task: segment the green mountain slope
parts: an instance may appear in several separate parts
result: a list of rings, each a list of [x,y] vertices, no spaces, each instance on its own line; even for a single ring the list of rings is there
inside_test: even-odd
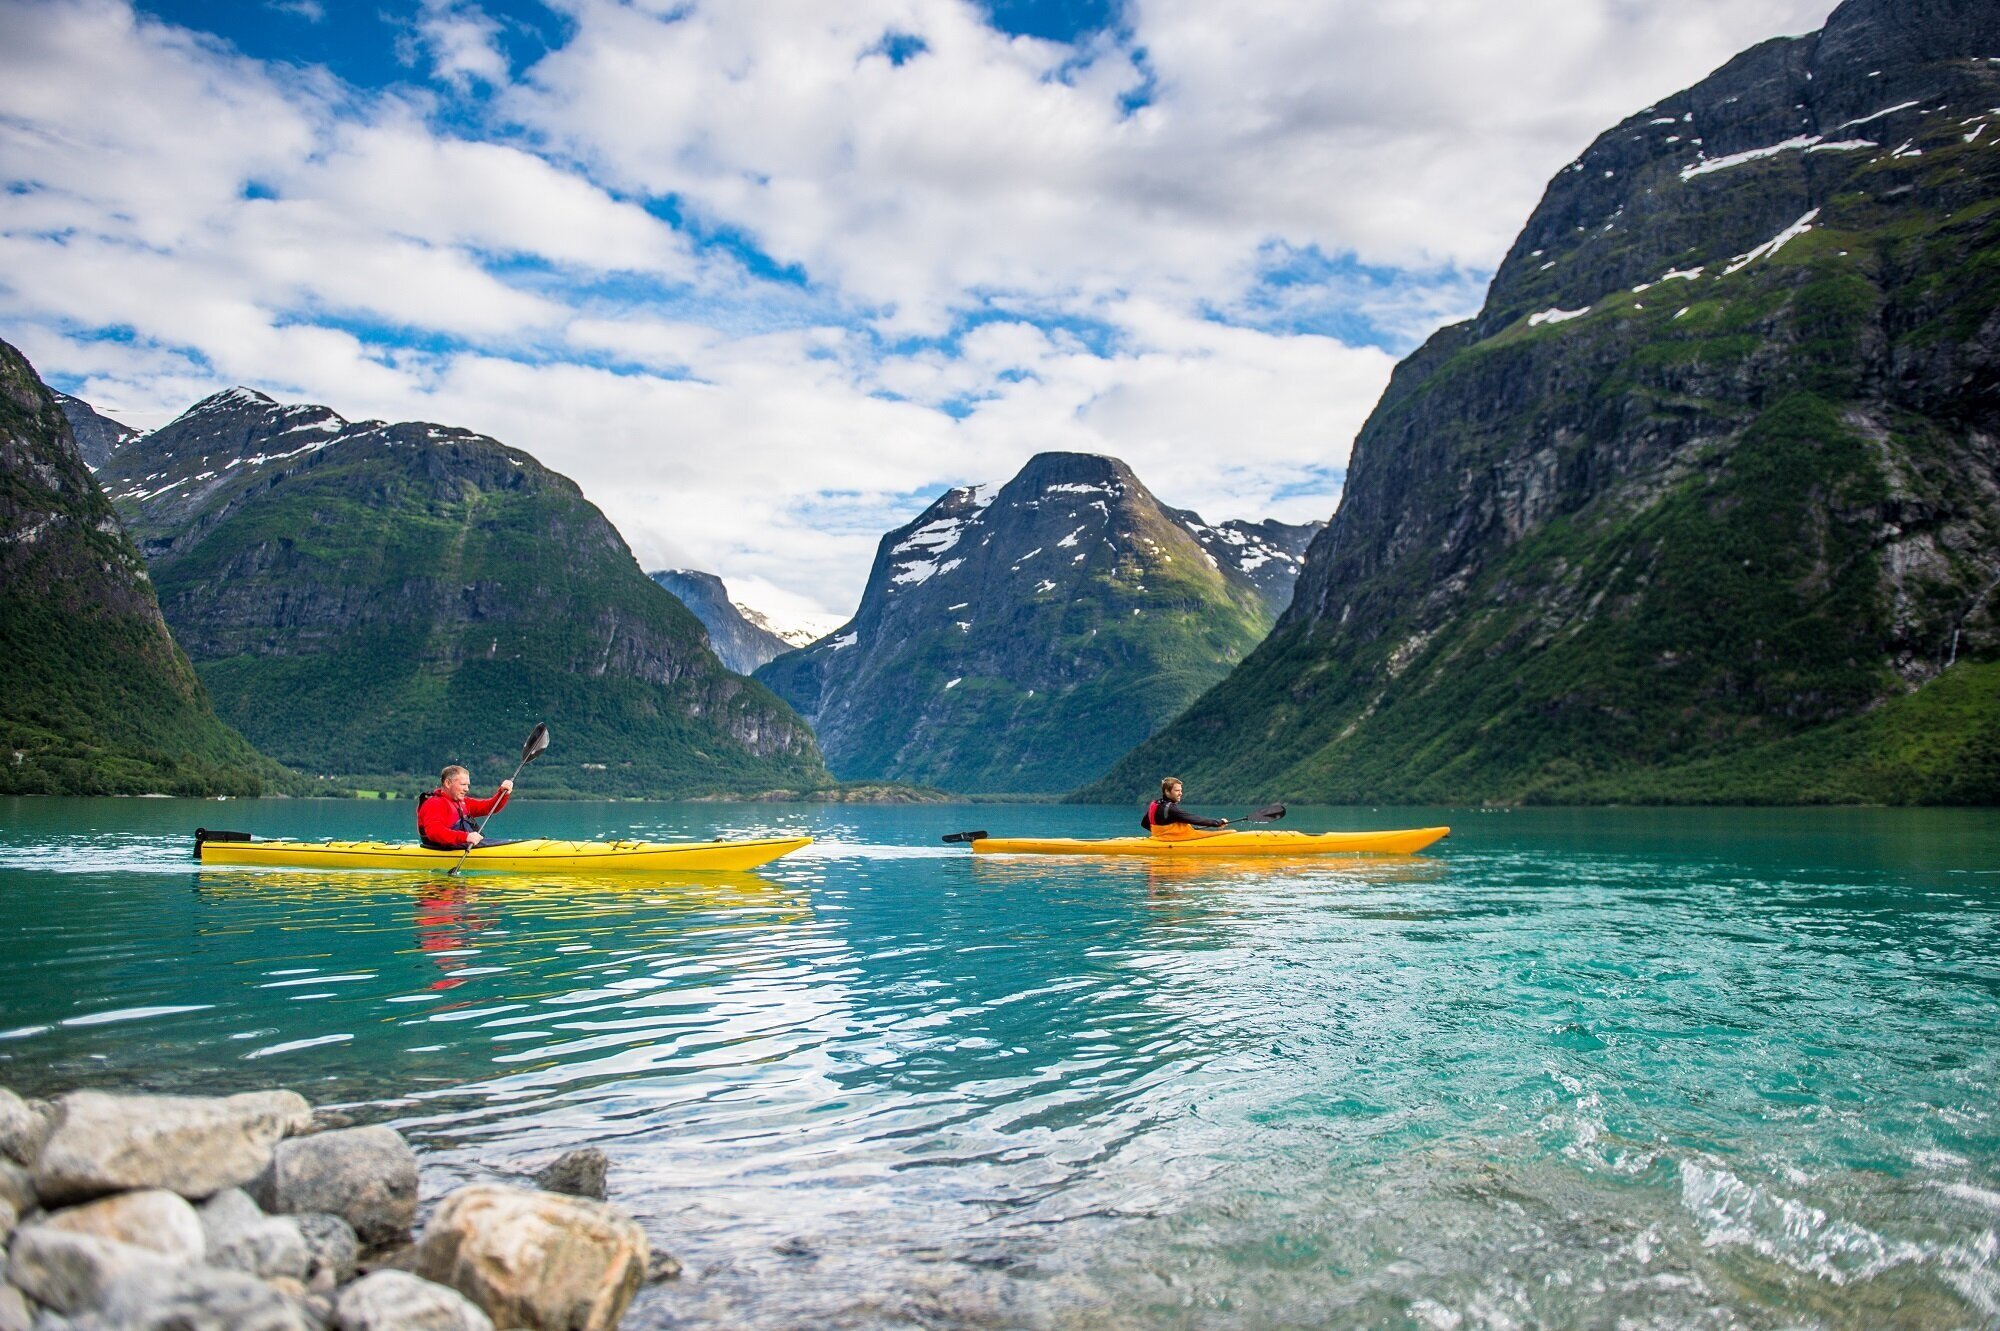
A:
[[[255,794],[286,775],[217,718],[198,679],[168,633],[140,558],[84,462],[57,399],[16,349],[0,341],[0,659],[5,661],[5,685],[0,690],[0,794]]]
[[[1357,441],[1341,510],[1310,552],[1290,612],[1246,664],[1080,798],[1128,798],[1164,769],[1181,769],[1204,795],[1339,800],[1992,800],[2000,712],[1985,664],[2000,654],[1993,593],[2000,577],[2000,178],[2000,9],[1954,0],[1911,8],[1849,0],[1818,34],[1754,47],[1705,81],[1612,129],[1556,178],[1503,266],[1479,318],[1441,332],[1403,363]]]
[[[813,720],[832,767],[845,779],[892,779],[968,793],[1056,793],[1108,765],[1219,678],[1263,636],[1275,616],[1266,597],[1291,593],[1281,558],[1257,542],[1254,529],[1212,529],[1160,505],[1123,463],[1110,457],[1040,454],[995,494],[978,487],[950,491],[911,523],[884,536],[857,615],[836,634],[762,666],[757,675]],[[1283,582],[1268,592],[1241,569],[1276,565]]]
[[[547,720],[557,744],[534,770],[539,792],[675,796],[817,788],[830,782],[806,724],[760,685],[722,669],[692,614],[643,574],[615,529],[572,483],[519,451],[470,432],[423,424],[347,423],[323,407],[286,407],[239,388],[203,401],[170,426],[122,446],[102,473],[151,561],[163,608],[222,712],[271,752],[308,771],[427,781],[448,760],[472,764],[483,781],[504,775],[532,723]]]

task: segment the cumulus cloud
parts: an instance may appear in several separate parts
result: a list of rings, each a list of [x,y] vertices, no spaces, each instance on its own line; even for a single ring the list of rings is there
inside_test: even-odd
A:
[[[1034,451],[1073,448],[1122,455],[1165,500],[1210,516],[1327,517],[1353,438],[1400,351],[1476,306],[1489,273],[1550,177],[1601,129],[1767,36],[1817,27],[1830,0],[1558,0],[1281,3],[1132,0],[1120,29],[1075,45],[1004,35],[966,0],[564,0],[564,40],[526,69],[510,69],[495,20],[467,0],[425,0],[411,28],[413,83],[357,89],[314,67],[250,60],[222,40],[136,15],[124,0],[18,0],[0,12],[0,331],[66,387],[145,427],[232,381],[361,416],[437,419],[494,433],[575,477],[618,524],[646,565],[700,566],[799,609],[850,610],[879,537],[952,483],[1005,480]]]

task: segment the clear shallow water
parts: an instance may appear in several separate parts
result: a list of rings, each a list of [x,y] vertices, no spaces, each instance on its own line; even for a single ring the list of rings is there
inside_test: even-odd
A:
[[[426,1148],[429,1192],[594,1141],[612,1155],[612,1191],[688,1269],[685,1279],[644,1292],[627,1327],[1995,1327],[2000,1311],[2000,813],[1293,810],[1305,830],[1452,822],[1455,834],[1429,857],[1274,867],[974,859],[936,837],[962,827],[1088,835],[1124,833],[1133,810],[520,804],[507,832],[668,837],[806,829],[823,842],[758,874],[582,881],[197,871],[186,857],[196,823],[299,836],[399,836],[409,807],[359,802],[0,801],[0,1081],[28,1093],[86,1085],[222,1091],[279,1083],[399,1125]]]

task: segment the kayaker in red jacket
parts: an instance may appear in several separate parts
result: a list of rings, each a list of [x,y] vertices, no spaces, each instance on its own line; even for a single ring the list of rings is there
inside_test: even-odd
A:
[[[512,779],[503,781],[493,796],[485,799],[469,798],[470,772],[462,766],[452,765],[442,769],[440,787],[423,798],[418,807],[418,830],[423,844],[430,849],[461,850],[480,845],[484,839],[471,819],[489,816],[505,805],[513,787]]]

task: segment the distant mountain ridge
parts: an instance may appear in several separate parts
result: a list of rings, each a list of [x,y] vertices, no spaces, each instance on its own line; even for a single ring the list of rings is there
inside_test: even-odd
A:
[[[678,598],[704,624],[710,645],[727,668],[746,676],[768,661],[796,646],[753,620],[745,608],[732,601],[722,580],[714,574],[692,569],[662,569],[647,575]]]
[[[1968,0],[1847,0],[1818,33],[1766,42],[1605,133],[1555,178],[1502,265],[1478,318],[1440,331],[1403,363],[1357,439],[1339,512],[1311,549],[1289,613],[1245,664],[1079,798],[1114,798],[1149,773],[1175,767],[1211,796],[1383,801],[1989,802],[2000,798],[2000,273],[2000,6]]]
[[[761,686],[727,671],[708,649],[699,621],[643,573],[615,529],[569,480],[522,452],[471,431],[426,423],[349,422],[324,405],[287,405],[241,387],[207,397],[166,427],[120,446],[99,474],[150,560],[165,614],[227,717],[307,771],[430,779],[445,761],[479,762],[483,779],[497,778],[533,722],[548,720],[557,743],[534,773],[544,791],[681,796],[822,788],[830,782],[807,725]]]
[[[1216,529],[1160,504],[1122,461],[1091,454],[1039,454],[997,492],[980,486],[950,490],[911,522],[883,537],[857,614],[833,636],[764,665],[757,675],[813,721],[830,765],[842,778],[908,781],[959,792],[1059,792],[1103,767],[1179,710],[1260,640],[1291,588],[1287,576],[1312,528],[1232,523]]]
[[[285,775],[217,717],[200,682],[167,630],[144,565],[84,460],[66,416],[70,405],[46,387],[18,350],[0,341],[0,659],[6,663],[0,695],[0,794],[256,794]]]

